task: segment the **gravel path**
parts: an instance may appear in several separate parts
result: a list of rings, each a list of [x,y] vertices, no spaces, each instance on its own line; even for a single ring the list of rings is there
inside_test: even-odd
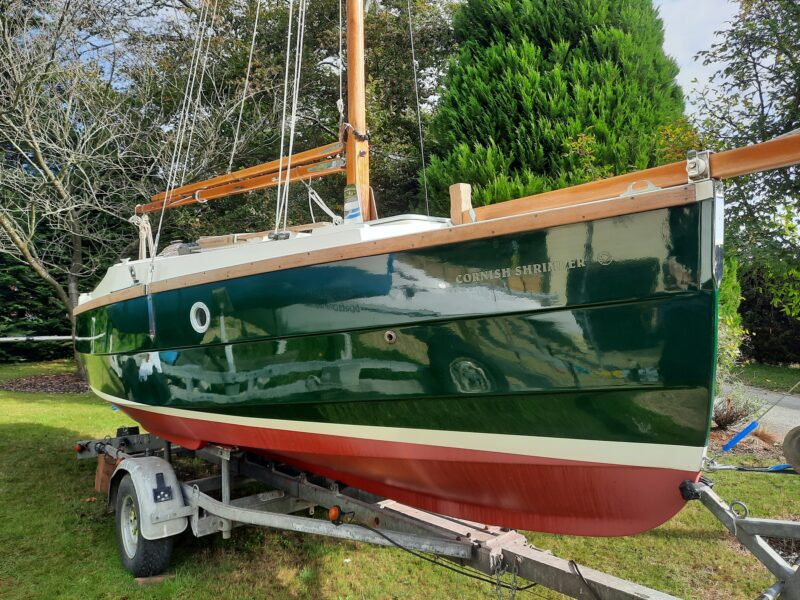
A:
[[[765,407],[771,405],[777,401],[783,396],[781,402],[766,415],[761,421],[767,429],[776,435],[782,440],[788,431],[795,427],[800,426],[800,396],[796,395],[787,395],[780,393],[749,386],[745,386],[747,392],[759,398],[765,403]]]

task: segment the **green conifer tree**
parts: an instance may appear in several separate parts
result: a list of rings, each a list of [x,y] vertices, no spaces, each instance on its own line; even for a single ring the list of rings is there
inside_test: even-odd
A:
[[[440,105],[431,125],[435,153],[426,172],[436,213],[448,213],[448,186],[455,182],[472,183],[474,204],[488,204],[602,177],[654,166],[659,161],[658,142],[661,128],[681,119],[684,107],[682,91],[675,81],[679,68],[663,51],[663,25],[650,0],[467,0],[454,17],[454,30],[460,46],[446,79]]]
[[[64,306],[52,292],[52,288],[26,266],[0,253],[0,305],[3,309],[0,313],[0,337],[33,336],[70,336],[70,327]],[[68,357],[72,348],[71,344],[60,342],[22,342],[0,344],[0,363],[45,360]]]

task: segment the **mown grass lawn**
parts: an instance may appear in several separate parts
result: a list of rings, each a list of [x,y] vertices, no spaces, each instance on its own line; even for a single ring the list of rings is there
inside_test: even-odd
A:
[[[200,540],[184,538],[173,555],[173,578],[147,588],[138,587],[118,563],[111,516],[105,512],[104,499],[93,492],[94,462],[76,460],[71,449],[75,440],[108,435],[129,419],[90,394],[52,395],[0,392],[0,598],[109,598],[184,598],[188,599],[297,598],[359,599],[364,598],[494,598],[493,588],[423,563],[397,550],[264,530],[238,530],[228,542],[216,536]],[[700,505],[690,504],[677,518],[647,534],[623,539],[590,539],[531,534],[531,541],[564,557],[685,598],[726,599],[752,598],[772,583],[769,573],[736,544]],[[716,489],[726,498],[746,501],[753,515],[800,518],[800,477],[721,473],[715,475]],[[42,365],[0,366],[0,381],[29,375],[68,371],[68,362]],[[557,598],[556,594],[536,588],[518,598]]]
[[[800,381],[800,365],[784,366],[776,366],[757,363],[748,363],[737,369],[736,374],[745,384],[765,389],[781,392],[786,392],[794,386]],[[800,395],[800,386],[794,390],[795,394]]]

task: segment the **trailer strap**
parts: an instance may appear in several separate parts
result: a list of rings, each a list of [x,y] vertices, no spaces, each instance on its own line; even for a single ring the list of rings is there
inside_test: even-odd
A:
[[[793,475],[799,474],[790,464],[779,464],[763,467],[734,465],[722,463],[718,463],[712,459],[708,459],[702,469],[707,472],[726,471],[782,474]]]
[[[524,591],[537,586],[537,583],[532,583],[523,587],[516,586],[516,571],[514,575],[513,585],[500,581],[498,576],[497,582],[481,574],[476,574],[481,572],[476,570],[476,573],[472,573],[461,567],[457,567],[446,564],[444,561],[433,558],[405,547],[381,531],[364,524],[356,522],[351,522],[350,524],[356,525],[372,532],[384,538],[397,548],[406,552],[417,558],[428,562],[434,565],[445,568],[458,574],[490,584],[495,585],[499,588],[511,590],[514,594],[518,591]]]
[[[573,569],[575,573],[582,581],[585,586],[595,600],[601,600],[595,589],[593,589],[585,578],[580,569],[577,563],[573,560],[569,560],[569,566]]]

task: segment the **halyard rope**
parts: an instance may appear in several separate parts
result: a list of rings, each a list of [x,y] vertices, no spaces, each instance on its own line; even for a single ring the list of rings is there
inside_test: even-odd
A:
[[[206,74],[212,36],[207,34],[205,51],[203,55],[202,67],[200,71],[200,77],[195,98],[190,129],[181,176],[181,187],[185,182],[186,175],[188,168],[189,157],[192,145],[197,115],[200,108],[200,104],[203,94],[203,84]],[[214,5],[209,27],[213,32],[216,22],[218,4],[218,0],[214,0]]]
[[[249,51],[248,61],[242,97],[239,109],[238,117],[231,154],[227,171],[229,173],[231,172],[238,142],[243,115],[243,111],[248,91],[255,45],[260,13],[261,4],[261,0],[257,0],[256,7],[253,30]]]
[[[337,102],[337,107],[339,115],[339,122],[340,142],[343,135],[343,126],[345,121],[343,87],[344,67],[344,55],[343,50],[344,46],[343,37],[343,4],[344,0],[339,0],[339,23],[338,40],[339,44],[338,51],[338,68],[339,90],[339,96]]]
[[[289,147],[287,158],[287,177],[284,192],[283,207],[284,215],[283,230],[287,228],[289,192],[289,178],[291,171],[291,165],[296,127],[301,77],[305,28],[305,21],[307,4],[307,0],[301,0],[298,21],[298,32],[296,53],[295,76],[294,82],[292,110],[290,125]]]

